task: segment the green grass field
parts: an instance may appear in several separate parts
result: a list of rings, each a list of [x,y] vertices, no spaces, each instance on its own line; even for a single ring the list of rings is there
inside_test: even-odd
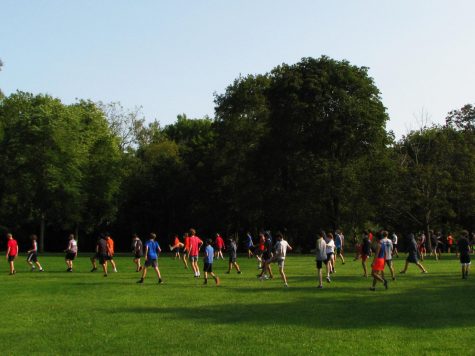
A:
[[[74,273],[66,273],[63,256],[39,257],[46,273],[30,272],[23,255],[16,262],[17,275],[9,276],[5,258],[0,265],[1,354],[181,354],[344,354],[348,355],[395,354],[474,354],[475,314],[473,303],[475,292],[475,276],[462,281],[456,256],[443,256],[442,261],[427,260],[423,263],[430,273],[424,276],[411,264],[406,275],[399,275],[386,292],[380,284],[375,292],[368,291],[372,279],[362,277],[360,262],[353,262],[351,257],[344,266],[339,263],[331,284],[326,283],[323,290],[316,289],[314,256],[292,256],[287,257],[286,266],[290,288],[284,288],[280,279],[261,281],[256,279],[257,263],[242,256],[239,260],[243,274],[225,274],[226,263],[219,260],[213,267],[223,283],[217,288],[212,281],[206,287],[179,263],[168,256],[162,256],[159,261],[164,284],[159,286],[151,269],[143,285],[135,284],[140,276],[135,272],[131,257],[116,257],[119,272],[104,278],[101,272],[90,273],[89,256],[83,254],[76,262]],[[395,260],[397,272],[403,267],[404,257]]]

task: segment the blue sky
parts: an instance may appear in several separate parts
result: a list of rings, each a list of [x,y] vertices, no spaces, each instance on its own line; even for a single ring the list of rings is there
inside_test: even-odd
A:
[[[475,2],[462,0],[443,1],[335,0],[331,1],[277,0],[179,0],[175,1],[115,0],[2,0],[0,10],[0,58],[5,62],[0,77],[0,87],[7,95],[17,90],[51,94],[68,103],[80,98],[105,101],[119,101],[126,107],[142,106],[146,119],[158,119],[162,125],[174,122],[178,114],[185,113],[190,117],[214,116],[213,92],[221,93],[239,75],[265,73],[281,63],[295,63],[303,57],[327,55],[336,59],[345,59],[356,65],[369,67],[390,116],[388,126],[398,137],[418,126],[422,110],[436,123],[442,123],[447,112],[475,101],[475,68],[473,64],[475,56]]]

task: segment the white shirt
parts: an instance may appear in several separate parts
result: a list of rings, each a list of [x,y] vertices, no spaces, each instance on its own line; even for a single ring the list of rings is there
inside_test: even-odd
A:
[[[334,241],[332,240],[334,239],[330,239],[326,244],[326,252],[327,254],[332,253],[334,253],[335,245]]]
[[[283,259],[285,259],[288,246],[289,246],[288,242],[284,240],[280,240],[282,241],[278,241],[275,246],[276,257]]]

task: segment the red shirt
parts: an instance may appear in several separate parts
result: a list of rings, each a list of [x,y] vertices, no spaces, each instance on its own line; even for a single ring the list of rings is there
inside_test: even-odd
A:
[[[193,256],[198,256],[199,252],[199,245],[202,244],[203,244],[203,242],[200,238],[196,236],[193,236],[189,238],[190,250],[190,256],[195,257]]]
[[[220,235],[219,234],[216,238],[216,246],[218,249],[222,249],[224,246],[224,241]]]
[[[12,239],[10,239],[9,241],[8,239],[7,248],[11,249],[9,251],[9,256],[16,256],[18,253],[18,245],[16,240]]]

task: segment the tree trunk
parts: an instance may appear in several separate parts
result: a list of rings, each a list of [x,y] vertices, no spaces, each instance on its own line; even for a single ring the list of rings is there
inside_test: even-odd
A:
[[[46,214],[42,213],[41,214],[40,230],[39,249],[42,254],[44,251],[44,243],[45,225],[45,215]]]

